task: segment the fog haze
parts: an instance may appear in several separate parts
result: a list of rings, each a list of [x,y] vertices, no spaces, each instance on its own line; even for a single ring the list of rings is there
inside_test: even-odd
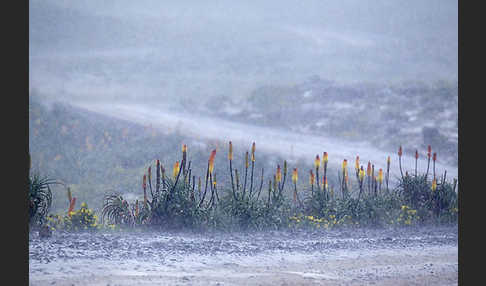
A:
[[[228,95],[234,97],[244,97],[261,85],[275,84],[293,85],[315,75],[342,83],[367,82],[388,83],[410,81],[457,81],[457,56],[458,44],[457,1],[197,1],[29,1],[29,75],[30,87],[41,90],[53,97],[72,100],[97,99],[138,100],[142,98],[157,102],[185,98],[203,101],[213,95]]]

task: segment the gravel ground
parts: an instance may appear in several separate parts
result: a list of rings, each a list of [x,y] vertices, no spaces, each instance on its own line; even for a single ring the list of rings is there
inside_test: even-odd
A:
[[[391,285],[458,285],[458,235],[457,226],[383,229],[349,229],[314,232],[308,231],[278,231],[243,233],[164,233],[151,231],[137,232],[123,232],[71,233],[55,232],[51,238],[41,240],[36,232],[32,232],[29,239],[29,275],[30,285]]]

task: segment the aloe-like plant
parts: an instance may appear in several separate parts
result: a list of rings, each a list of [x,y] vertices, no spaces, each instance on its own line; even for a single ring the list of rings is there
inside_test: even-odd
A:
[[[102,210],[101,217],[103,224],[106,220],[109,224],[117,224],[131,225],[134,221],[129,205],[127,201],[123,199],[122,195],[118,194],[110,194],[105,196],[104,202]]]
[[[28,193],[29,215],[29,222],[31,225],[36,224],[42,225],[51,207],[52,203],[52,196],[51,185],[56,184],[60,184],[60,182],[45,176],[44,177],[36,173],[29,175],[29,189]]]

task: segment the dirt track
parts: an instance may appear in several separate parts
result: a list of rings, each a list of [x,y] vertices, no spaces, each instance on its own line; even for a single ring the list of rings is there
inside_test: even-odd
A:
[[[278,232],[226,234],[179,234],[142,233],[67,234],[57,233],[50,239],[41,240],[33,233],[30,238],[29,253],[30,285],[37,285],[458,285],[457,227],[378,230],[336,230],[325,232]]]

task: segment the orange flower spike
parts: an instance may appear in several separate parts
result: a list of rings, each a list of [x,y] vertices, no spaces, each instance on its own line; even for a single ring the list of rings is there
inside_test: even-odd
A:
[[[359,170],[359,156],[357,156],[355,162],[355,169],[358,170]]]
[[[437,155],[434,151],[433,156],[433,161],[435,162],[437,158]]]
[[[298,173],[297,168],[294,168],[293,170],[292,177],[292,181],[295,185],[297,183],[298,177]]]
[[[315,162],[314,161],[315,168],[319,168],[320,166],[320,159],[319,155],[316,155]]]
[[[252,145],[251,156],[251,161],[254,162],[255,162],[255,154],[256,148],[255,143],[254,141]]]
[[[323,163],[327,163],[328,161],[328,156],[327,152],[324,152],[323,155]]]
[[[176,161],[173,167],[173,177],[175,180],[179,172],[179,161]]]
[[[415,154],[415,158],[418,159],[419,157],[418,150],[416,150]]]
[[[431,187],[432,191],[435,191],[437,187],[437,185],[436,178],[434,178],[432,182],[432,186]]]
[[[211,153],[209,160],[209,173],[212,174],[214,167],[214,160],[216,153],[216,149],[214,149]]]
[[[309,179],[310,185],[313,185],[315,180],[314,174],[313,173],[311,169],[310,171],[310,175]]]
[[[146,188],[146,182],[147,178],[145,174],[144,174],[143,178],[142,187],[145,191]]]
[[[378,174],[378,182],[381,183],[382,183],[383,179],[383,171],[380,167]]]
[[[276,181],[279,182],[281,181],[281,169],[279,165],[277,166]]]
[[[186,161],[187,151],[187,146],[188,145],[184,144],[182,146],[182,152],[183,160]]]
[[[324,183],[325,181],[324,185],[325,183],[325,188],[328,189],[328,181],[326,177]]]
[[[345,169],[346,171],[347,163],[347,159],[344,159],[342,165],[343,172]]]
[[[71,216],[71,212],[73,212],[75,206],[76,198],[77,197],[73,197],[70,203],[69,209],[68,210],[68,214],[70,218]]]
[[[402,155],[402,146],[400,145],[399,147],[398,156],[401,157]]]
[[[229,141],[229,149],[228,158],[230,161],[233,160],[233,152],[232,143],[233,142]]]
[[[371,176],[371,164],[369,160],[367,167],[367,172],[366,170],[367,176]]]
[[[428,151],[427,155],[430,160],[431,154],[431,145],[428,145]]]
[[[151,178],[151,166],[149,166],[148,171],[148,179],[150,182]]]
[[[387,165],[390,165],[391,159],[389,155],[387,158]]]

